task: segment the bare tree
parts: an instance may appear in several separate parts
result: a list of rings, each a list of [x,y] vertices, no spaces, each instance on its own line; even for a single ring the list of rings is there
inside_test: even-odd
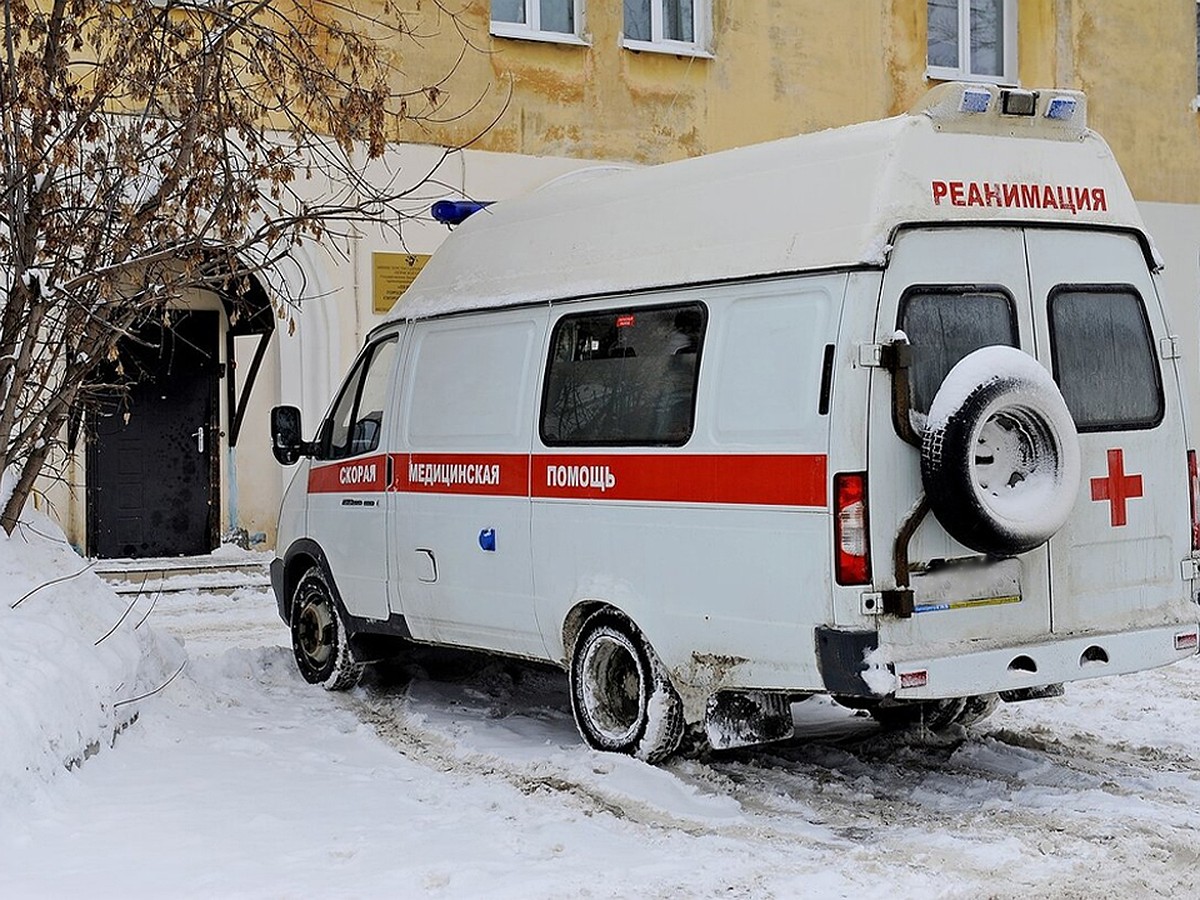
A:
[[[0,90],[0,464],[19,472],[15,490],[0,512],[0,526],[11,533],[23,504],[56,447],[69,416],[90,397],[101,371],[120,372],[116,346],[188,289],[212,287],[236,291],[247,273],[271,265],[303,239],[320,239],[368,220],[398,229],[403,222],[394,205],[428,178],[427,172],[366,180],[362,170],[404,126],[433,127],[447,118],[445,81],[407,86],[398,66],[401,51],[415,45],[413,29],[390,0],[370,4],[370,16],[336,0],[2,0],[5,32]],[[442,9],[442,19],[458,26],[453,14]]]

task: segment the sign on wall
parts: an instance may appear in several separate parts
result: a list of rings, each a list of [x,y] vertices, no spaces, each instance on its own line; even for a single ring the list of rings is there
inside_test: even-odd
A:
[[[388,313],[399,298],[408,288],[429,259],[430,254],[411,254],[392,252],[374,252],[373,257],[373,309],[375,313]]]

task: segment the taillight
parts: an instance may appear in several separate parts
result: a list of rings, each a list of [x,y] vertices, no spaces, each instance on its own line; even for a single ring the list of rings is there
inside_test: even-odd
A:
[[[1195,551],[1200,550],[1200,520],[1198,516],[1200,504],[1200,474],[1198,474],[1197,454],[1195,450],[1189,450],[1187,454],[1189,483],[1189,497],[1191,521],[1191,549]]]
[[[870,557],[865,473],[840,473],[834,476],[834,529],[835,575],[837,583],[841,585],[869,584],[871,580]]]

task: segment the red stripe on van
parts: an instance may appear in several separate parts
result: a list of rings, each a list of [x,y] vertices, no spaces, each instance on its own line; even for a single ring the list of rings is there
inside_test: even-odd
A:
[[[311,468],[308,477],[308,493],[350,493],[383,492],[386,481],[386,455],[380,454]]]
[[[527,497],[529,490],[529,457],[525,454],[438,454],[417,453],[394,455],[395,468],[392,489],[407,492],[438,493]]]
[[[827,508],[827,457],[819,454],[756,455],[750,454],[540,454],[533,457],[532,497],[545,498],[790,506]],[[530,458],[524,454],[393,454],[392,491],[519,497],[530,496]],[[385,488],[387,456],[373,456],[311,468],[308,481],[309,493],[353,493],[382,492]]]
[[[820,454],[757,455],[661,454],[550,455],[542,453],[533,457],[533,497],[562,498],[820,507],[827,507],[827,457]]]

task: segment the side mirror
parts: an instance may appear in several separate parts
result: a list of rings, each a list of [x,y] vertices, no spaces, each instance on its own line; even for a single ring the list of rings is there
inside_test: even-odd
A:
[[[271,418],[271,429],[272,451],[278,462],[283,465],[291,465],[297,462],[302,456],[311,454],[311,447],[302,440],[302,422],[300,410],[293,406],[277,406],[272,409]]]

